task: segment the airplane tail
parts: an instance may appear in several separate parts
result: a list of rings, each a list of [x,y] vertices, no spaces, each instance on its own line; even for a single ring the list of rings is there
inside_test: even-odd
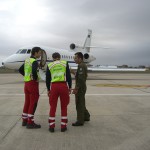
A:
[[[86,52],[90,52],[91,45],[90,47],[91,43],[92,30],[88,29],[88,34],[85,41],[83,46],[81,46],[74,44],[75,43],[70,44],[70,49],[74,51],[83,51],[84,50]]]
[[[84,43],[83,50],[84,48],[86,52],[90,52],[91,41],[92,31],[93,30],[88,29],[88,34]]]
[[[70,50],[77,51],[81,51],[82,52],[83,51],[87,53],[91,52],[90,51],[90,48],[96,48],[109,49],[109,47],[97,46],[91,46],[91,44],[92,30],[90,29],[88,29],[88,34],[85,41],[83,46],[81,46],[74,44],[75,43],[70,44]]]

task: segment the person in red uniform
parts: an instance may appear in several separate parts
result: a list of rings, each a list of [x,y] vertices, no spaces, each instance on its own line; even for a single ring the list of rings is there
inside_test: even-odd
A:
[[[68,62],[62,60],[61,62],[60,58],[60,54],[58,53],[54,53],[52,54],[53,60],[53,62],[49,63],[47,68],[46,75],[46,84],[48,92],[50,106],[49,119],[49,130],[50,132],[54,132],[55,124],[55,117],[56,109],[57,105],[58,97],[60,97],[61,111],[61,132],[65,132],[67,129],[67,124],[68,120],[67,115],[67,106],[69,103],[69,94],[71,93],[72,81],[69,67]],[[68,86],[67,84],[68,82]]]
[[[39,79],[38,70],[39,66],[37,60],[35,59],[40,58],[41,54],[41,48],[39,47],[33,47],[31,53],[31,57],[26,59],[24,64],[20,67],[19,71],[24,77],[24,87],[25,99],[23,111],[22,118],[22,126],[26,126],[26,128],[31,129],[41,128],[41,125],[36,124],[34,121],[34,115],[37,105],[39,97]]]

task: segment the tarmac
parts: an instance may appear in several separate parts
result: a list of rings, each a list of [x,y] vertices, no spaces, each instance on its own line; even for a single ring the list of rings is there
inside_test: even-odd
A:
[[[40,97],[37,109],[35,115],[35,122],[41,124],[42,128],[40,129],[27,129],[21,125],[22,122],[21,117],[24,101],[23,80],[22,76],[18,74],[0,74],[0,150],[150,150],[150,74],[138,73],[90,73],[87,82],[86,105],[91,115],[91,119],[89,122],[85,122],[84,126],[78,127],[73,127],[71,124],[76,121],[76,113],[74,95],[70,95],[70,103],[68,106],[68,116],[69,120],[68,125],[68,129],[65,133],[60,131],[60,103],[58,103],[56,117],[56,127],[54,133],[50,133],[48,130],[49,104],[46,89],[45,82],[40,82]],[[74,86],[74,79],[73,81],[73,88]]]

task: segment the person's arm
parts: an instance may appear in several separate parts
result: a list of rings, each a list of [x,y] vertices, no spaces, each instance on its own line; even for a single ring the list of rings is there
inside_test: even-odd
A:
[[[49,68],[47,66],[46,75],[46,83],[47,91],[50,91],[51,78],[51,74]]]
[[[24,63],[19,69],[19,73],[24,76]]]
[[[36,61],[35,60],[32,64],[32,74],[33,80],[37,80],[38,78],[37,72],[38,68],[38,62]]]
[[[66,72],[66,80],[68,84],[70,90],[72,87],[72,80],[70,71],[69,66],[67,61]]]

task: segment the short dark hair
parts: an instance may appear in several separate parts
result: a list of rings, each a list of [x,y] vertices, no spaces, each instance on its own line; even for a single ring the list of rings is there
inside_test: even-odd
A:
[[[83,61],[83,54],[81,52],[78,52],[74,54],[78,56],[77,57],[82,59]]]
[[[56,52],[52,54],[52,58],[55,59],[59,58],[59,60],[61,56],[60,55],[58,52]]]
[[[35,53],[37,53],[42,50],[40,47],[33,47],[31,53],[32,57]]]

